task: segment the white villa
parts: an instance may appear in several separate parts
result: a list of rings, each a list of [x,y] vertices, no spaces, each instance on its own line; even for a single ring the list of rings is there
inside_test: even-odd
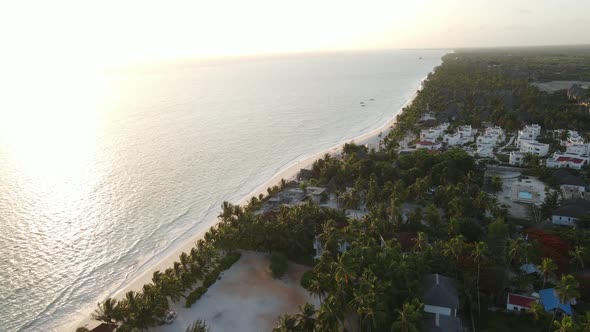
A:
[[[540,143],[535,140],[523,140],[520,145],[520,152],[526,153],[530,153],[539,156],[546,156],[549,152],[549,144],[541,143]]]
[[[459,132],[456,132],[452,134],[445,134],[443,137],[443,142],[447,144],[449,146],[461,145],[462,143],[461,136]]]
[[[537,139],[540,134],[541,130],[541,126],[537,124],[533,124],[531,125],[526,125],[523,129],[518,131],[518,135],[516,143],[517,148],[518,146],[519,148],[523,141],[533,141]]]
[[[434,142],[440,138],[442,136],[443,132],[444,131],[437,127],[421,130],[420,136],[420,140],[423,141],[427,141]]]
[[[509,155],[509,164],[512,165],[517,166],[521,166],[523,165],[524,153],[516,151],[512,151]]]
[[[442,148],[442,146],[441,142],[434,142],[426,140],[424,140],[416,143],[416,149],[438,150],[439,150]]]
[[[476,152],[479,157],[489,158],[493,157],[493,147],[489,145],[479,145],[478,147],[477,145],[477,150]]]
[[[574,154],[566,152],[555,152],[551,157],[546,160],[546,167],[551,168],[564,168],[581,169],[585,165],[589,164],[590,158],[588,155],[584,155]]]

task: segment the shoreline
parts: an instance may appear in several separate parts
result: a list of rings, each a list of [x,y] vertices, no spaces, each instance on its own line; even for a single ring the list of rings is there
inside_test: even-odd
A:
[[[404,108],[412,104],[427,77],[435,68],[419,81],[418,87],[411,90],[414,91],[393,115],[381,126],[353,138],[345,139],[330,147],[318,152],[303,156],[284,165],[269,179],[257,186],[247,194],[239,199],[233,200],[232,204],[245,205],[249,199],[262,193],[267,194],[267,188],[280,184],[282,179],[288,181],[294,180],[301,169],[311,167],[315,161],[327,154],[334,156],[339,155],[344,144],[353,142],[359,145],[366,145],[370,148],[378,148],[381,139],[389,133],[397,122],[397,116],[402,113]],[[219,212],[217,208],[211,217],[209,213],[198,223],[194,233],[164,256],[157,260],[143,271],[139,273],[131,279],[123,282],[121,286],[109,293],[107,297],[120,299],[129,291],[140,291],[144,284],[150,283],[153,273],[157,270],[163,271],[173,265],[182,252],[189,252],[195,245],[196,241],[203,238],[205,233],[219,222],[217,216]],[[96,322],[91,318],[91,314],[94,310],[95,306],[89,311],[85,310],[75,319],[69,322],[65,322],[57,327],[72,331],[79,327],[86,327],[93,326]],[[96,299],[100,302],[105,299]]]

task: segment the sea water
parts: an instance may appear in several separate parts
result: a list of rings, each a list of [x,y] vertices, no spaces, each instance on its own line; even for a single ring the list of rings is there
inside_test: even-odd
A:
[[[285,165],[380,126],[394,116],[420,85],[420,81],[441,62],[442,50],[395,50],[391,51],[308,54],[173,62],[88,73],[67,71],[65,67],[16,84],[10,100],[0,110],[0,331],[59,331],[62,324],[75,321],[91,312],[99,301],[113,293],[193,235],[202,221],[216,214],[223,200],[236,201],[264,182]]]

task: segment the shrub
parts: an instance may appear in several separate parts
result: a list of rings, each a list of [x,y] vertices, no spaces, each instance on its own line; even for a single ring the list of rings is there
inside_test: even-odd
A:
[[[186,308],[190,308],[196,301],[202,297],[202,295],[206,293],[208,289],[207,287],[198,287],[198,288],[191,292],[186,298],[185,306]]]
[[[208,273],[203,280],[203,286],[207,287],[207,288],[214,284],[215,282],[218,278],[221,272],[218,268],[215,268],[215,269]]]
[[[219,265],[219,269],[222,271],[229,269],[231,266],[241,258],[241,253],[237,251],[231,251],[226,254],[220,261]]]
[[[306,289],[307,290],[309,290],[310,284],[314,277],[314,274],[312,270],[308,270],[302,275],[300,283],[302,287]]]
[[[270,261],[270,268],[274,279],[275,278],[279,278],[283,276],[286,271],[288,266],[288,262],[287,257],[282,253],[278,252],[274,252],[271,254]]]

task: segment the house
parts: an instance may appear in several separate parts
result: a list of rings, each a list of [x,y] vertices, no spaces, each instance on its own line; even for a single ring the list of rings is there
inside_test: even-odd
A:
[[[532,274],[540,274],[540,272],[536,265],[531,263],[525,263],[520,266],[520,271],[527,275]]]
[[[313,202],[319,205],[321,201],[322,197],[326,191],[326,188],[308,186],[306,189],[307,196],[310,197]]]
[[[457,133],[459,133],[461,137],[463,143],[461,144],[467,144],[465,143],[473,142],[475,134],[475,132],[470,125],[462,125],[464,126],[459,126],[457,129]]]
[[[552,212],[552,223],[558,225],[571,226],[575,226],[576,221],[581,218],[587,216],[590,212],[590,201],[582,199],[576,199],[567,201],[560,207],[556,209]]]
[[[439,150],[442,148],[442,144],[439,142],[434,142],[426,140],[424,140],[416,143],[416,149],[438,150]]]
[[[538,301],[534,298],[515,294],[511,293],[508,293],[506,306],[507,310],[514,311],[525,311],[531,307],[532,303]]]
[[[505,135],[504,131],[501,127],[497,126],[493,126],[495,127],[490,127],[486,128],[485,133],[485,134],[493,136],[495,136],[497,141],[500,142],[505,140]]]
[[[564,199],[586,198],[586,192],[586,182],[580,177],[574,175],[565,169],[559,169],[554,172],[553,176],[555,183],[559,184]]]
[[[434,113],[432,112],[428,112],[421,114],[420,121],[424,121],[435,120],[436,118]]]
[[[531,125],[528,125],[524,127],[524,129],[518,131],[517,141],[516,142],[516,146],[518,147],[525,141],[532,141],[537,139],[540,134],[541,128],[539,125],[535,124]]]
[[[546,160],[546,167],[551,168],[564,168],[581,169],[585,165],[587,165],[590,158],[589,156],[579,155],[567,153],[559,152],[555,152],[552,156]]]
[[[586,155],[590,154],[590,145],[588,144],[577,143],[575,144],[571,144],[567,145],[566,149],[566,153],[578,155]]]
[[[509,164],[511,165],[518,166],[522,166],[524,163],[524,156],[526,155],[521,152],[513,151],[509,153]]]
[[[520,147],[520,152],[533,154],[537,156],[545,156],[548,154],[549,150],[549,144],[541,143],[540,143],[535,140],[525,140],[521,142]]]
[[[449,146],[461,145],[462,143],[461,136],[459,132],[455,132],[454,134],[445,134],[443,137],[443,142],[447,144]]]
[[[439,331],[448,332],[462,331],[462,325],[460,320],[457,316],[459,305],[459,299],[456,285],[453,279],[437,274],[429,274],[424,277],[423,282],[423,296],[425,316],[423,327],[423,331]]]
[[[573,314],[572,308],[570,303],[562,303],[559,298],[557,292],[553,287],[548,289],[544,289],[539,292],[540,298],[540,302],[543,306],[546,312],[553,312],[556,310],[570,316]]]
[[[485,158],[489,158],[493,157],[493,147],[486,145],[479,145],[481,146],[477,146],[477,150],[476,152],[479,157]]]

